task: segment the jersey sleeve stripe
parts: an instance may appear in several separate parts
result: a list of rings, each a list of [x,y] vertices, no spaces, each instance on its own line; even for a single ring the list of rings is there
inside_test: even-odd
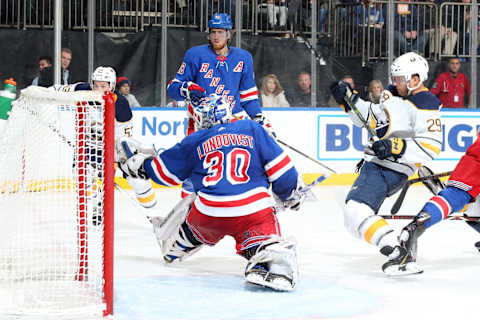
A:
[[[265,167],[267,175],[269,181],[272,182],[276,180],[280,177],[287,171],[294,166],[290,159],[288,155],[285,155],[280,161],[273,166],[269,168]]]
[[[421,146],[434,152],[438,155],[440,153],[441,149],[431,144],[424,142],[419,142]]]
[[[249,95],[252,94],[258,94],[258,90],[256,86],[254,86],[250,88],[245,90],[239,91],[240,95],[243,96]]]
[[[175,186],[180,184],[181,180],[176,177],[175,175],[168,171],[168,170],[161,159],[159,157],[155,157],[153,160],[154,166],[152,166],[153,169],[157,177],[162,183],[163,184],[167,186]]]

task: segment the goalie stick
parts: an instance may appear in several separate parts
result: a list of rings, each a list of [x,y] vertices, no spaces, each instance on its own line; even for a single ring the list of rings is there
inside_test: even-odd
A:
[[[391,214],[394,215],[398,212],[400,208],[403,203],[404,199],[409,188],[412,184],[425,181],[430,180],[438,179],[442,177],[448,176],[453,172],[451,171],[447,171],[449,172],[444,172],[440,173],[417,178],[415,179],[408,180],[407,182],[402,189],[397,199],[393,205],[391,210]]]

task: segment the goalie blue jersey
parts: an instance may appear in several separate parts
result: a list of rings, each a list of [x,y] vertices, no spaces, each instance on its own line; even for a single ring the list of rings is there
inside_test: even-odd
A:
[[[272,185],[272,190],[282,201],[289,197],[297,185],[298,174],[289,157],[271,136],[257,122],[247,119],[223,125],[217,125],[209,129],[198,131],[186,137],[179,143],[154,158],[145,161],[144,167],[149,177],[158,183],[167,186],[174,186],[179,184],[184,180],[190,177],[197,195],[194,204],[199,211],[206,215],[220,217],[244,216],[273,206],[274,202],[269,192],[270,184]]]
[[[205,89],[207,95],[214,93],[226,96],[233,107],[232,113],[237,114],[245,110],[248,115],[252,118],[257,114],[261,113],[258,97],[258,90],[255,83],[253,68],[253,60],[251,55],[248,51],[234,47],[229,47],[229,51],[227,56],[219,56],[213,51],[209,45],[202,45],[191,48],[187,51],[174,79],[169,82],[168,88],[168,92],[171,98],[175,100],[185,100],[180,91],[183,81],[191,81],[199,85]]]

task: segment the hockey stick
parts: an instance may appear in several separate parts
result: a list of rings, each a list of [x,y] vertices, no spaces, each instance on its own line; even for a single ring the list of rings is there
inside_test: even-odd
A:
[[[374,141],[379,139],[378,138],[374,129],[368,125],[368,123],[356,106],[353,102],[351,98],[353,94],[347,85],[346,90],[346,94],[344,98],[345,101],[355,114],[362,123],[364,128],[367,129],[368,132],[371,136]]]
[[[277,139],[276,140],[277,142],[294,151],[312,161],[331,172],[336,174],[337,172],[319,161],[301,151],[286,143],[281,140]]]
[[[445,220],[460,220],[470,222],[475,222],[480,221],[480,217],[474,217],[463,215],[464,216],[455,215],[451,215],[444,219]],[[411,215],[381,215],[379,216],[385,219],[398,220],[410,220],[415,218],[415,216]]]
[[[407,182],[402,189],[397,199],[393,205],[391,210],[391,214],[394,215],[398,212],[400,208],[403,203],[405,197],[408,190],[411,185],[419,182],[423,182],[427,180],[433,179],[437,179],[441,177],[449,176],[452,172],[453,171],[447,171],[449,172],[437,173],[439,174],[430,175],[409,180]]]

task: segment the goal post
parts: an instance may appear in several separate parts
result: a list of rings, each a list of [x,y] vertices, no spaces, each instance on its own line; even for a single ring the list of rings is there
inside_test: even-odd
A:
[[[92,91],[60,92],[45,88],[32,86],[21,91],[19,98],[12,103],[12,111],[0,138],[0,319],[102,319],[113,315],[113,250],[114,120],[115,108],[113,98]]]

